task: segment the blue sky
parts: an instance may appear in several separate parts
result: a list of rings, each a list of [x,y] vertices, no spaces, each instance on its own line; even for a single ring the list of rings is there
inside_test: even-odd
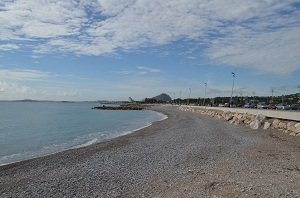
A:
[[[191,87],[193,97],[204,97],[204,83],[207,82],[208,97],[223,96],[230,96],[232,80],[231,71],[236,73],[234,95],[244,96],[261,95],[271,95],[271,89],[275,89],[275,95],[299,92],[300,76],[300,1],[280,0],[186,0],[167,1],[151,0],[70,0],[58,1],[46,0],[42,1],[28,0],[5,0],[0,2],[0,100],[16,99],[85,100],[125,100],[130,96],[136,100],[157,95],[164,92],[176,97],[186,98]]]

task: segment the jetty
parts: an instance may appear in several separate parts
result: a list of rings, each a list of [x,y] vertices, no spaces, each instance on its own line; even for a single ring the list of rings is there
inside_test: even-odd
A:
[[[135,105],[129,104],[128,105],[112,106],[108,106],[104,105],[91,108],[93,109],[100,110],[143,110],[144,108],[143,106],[134,104]]]

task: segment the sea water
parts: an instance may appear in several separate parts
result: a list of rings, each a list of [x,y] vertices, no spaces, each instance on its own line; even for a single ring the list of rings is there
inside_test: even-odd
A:
[[[144,127],[148,126],[152,123],[166,118],[163,114],[148,110],[136,111],[127,110],[123,111],[93,110],[92,107],[100,105],[95,103],[85,103],[81,102],[75,103],[51,102],[0,102],[0,165],[37,157],[61,151],[72,148],[78,148],[126,134]]]

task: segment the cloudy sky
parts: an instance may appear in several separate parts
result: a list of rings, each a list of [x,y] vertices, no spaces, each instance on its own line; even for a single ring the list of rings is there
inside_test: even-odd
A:
[[[272,87],[277,95],[299,92],[300,78],[300,0],[294,0],[138,0],[1,0],[0,5],[0,100],[29,98],[36,99],[67,100],[89,100],[106,99],[111,100],[126,99],[130,96],[136,100],[156,95],[164,92],[176,97],[187,97],[191,87],[192,97],[204,97],[204,83],[207,83],[208,96],[230,96],[232,80],[231,71],[236,73],[234,95],[271,95]]]

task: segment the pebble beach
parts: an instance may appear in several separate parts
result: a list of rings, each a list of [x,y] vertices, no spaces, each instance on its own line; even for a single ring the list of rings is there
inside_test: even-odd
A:
[[[161,112],[168,116],[168,119],[154,123],[148,127],[127,135],[85,147],[65,151],[51,155],[6,165],[0,167],[0,197],[300,197],[300,138],[281,133],[276,130],[252,130],[243,126],[235,125],[203,115],[190,112],[179,111],[177,107],[165,106],[155,106],[150,109]]]

